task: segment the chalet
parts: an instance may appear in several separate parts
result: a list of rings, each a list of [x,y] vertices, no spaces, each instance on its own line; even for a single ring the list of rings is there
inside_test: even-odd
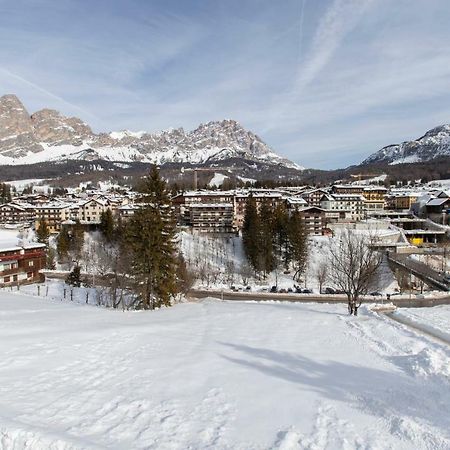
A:
[[[45,267],[46,257],[45,244],[28,244],[26,245],[9,247],[5,246],[0,247],[0,286],[4,286],[22,284],[42,281],[42,276],[39,271]]]

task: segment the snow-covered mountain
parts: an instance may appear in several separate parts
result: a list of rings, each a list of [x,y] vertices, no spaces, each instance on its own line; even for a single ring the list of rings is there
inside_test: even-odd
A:
[[[450,125],[446,124],[432,129],[423,136],[416,140],[404,142],[400,144],[386,146],[370,156],[362,162],[362,164],[381,163],[387,163],[392,165],[397,164],[429,161],[439,157],[445,157],[450,156]]]
[[[100,160],[123,162],[143,162],[159,164],[172,163],[181,163],[202,164],[235,158],[264,163],[300,170],[303,168],[273,152],[257,135],[244,129],[239,123],[233,120],[225,120],[203,124],[193,131],[187,132],[181,128],[154,133],[125,131],[97,134],[83,121],[74,117],[65,117],[55,110],[45,109],[29,115],[22,103],[15,95],[6,95],[0,98],[0,164],[5,165],[29,164],[73,160],[83,160],[87,161]]]

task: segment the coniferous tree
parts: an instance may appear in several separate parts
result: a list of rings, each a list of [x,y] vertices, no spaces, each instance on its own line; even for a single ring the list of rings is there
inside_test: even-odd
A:
[[[48,247],[49,243],[49,239],[50,233],[47,223],[45,220],[40,220],[37,226],[36,233],[36,235],[38,242],[43,243]]]
[[[59,234],[57,238],[57,252],[59,260],[62,262],[66,261],[68,256],[70,241],[70,237],[67,229],[64,225],[61,229]]]
[[[165,182],[160,177],[158,169],[154,167],[148,176],[141,182],[142,207],[136,211],[125,227],[125,234],[126,248],[130,253],[132,274],[136,282],[136,288],[141,305],[145,309],[152,309],[164,305],[169,306],[172,298],[177,292],[176,274],[177,266],[177,259],[175,249],[175,223]]]
[[[250,194],[246,202],[246,206],[242,232],[243,245],[245,254],[248,261],[255,272],[260,272],[262,268],[260,254],[261,250],[260,245],[260,232],[261,228],[260,219],[257,210],[256,202],[253,196]]]
[[[100,224],[99,228],[107,242],[112,242],[114,238],[115,231],[114,222],[113,216],[110,208],[107,208],[106,211],[103,211],[100,216]]]
[[[79,265],[75,265],[73,269],[69,274],[66,279],[66,283],[75,287],[80,287],[81,285],[81,270]]]
[[[9,185],[5,183],[1,183],[0,186],[0,203],[7,203],[11,201],[11,190],[10,185]]]
[[[276,258],[274,252],[274,227],[273,212],[270,205],[267,201],[263,201],[260,212],[260,231],[259,235],[260,247],[260,255],[261,267],[263,272],[264,278],[273,270],[275,269],[276,263]]]
[[[299,213],[296,210],[289,219],[288,228],[288,237],[290,245],[290,252],[295,271],[294,275],[294,279],[298,281],[300,277],[305,270],[307,262],[308,253],[307,234]]]
[[[77,219],[74,226],[73,226],[70,234],[69,249],[73,257],[76,261],[80,261],[82,251],[84,244],[84,229],[82,224]]]

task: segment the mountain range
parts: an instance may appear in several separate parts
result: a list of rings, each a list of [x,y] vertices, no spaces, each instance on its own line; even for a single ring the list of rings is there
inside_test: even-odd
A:
[[[52,109],[43,109],[30,115],[20,100],[14,95],[5,95],[0,98],[0,165],[15,165],[72,160],[89,161],[101,160],[105,161],[150,163],[161,165],[169,163],[184,163],[199,165],[238,158],[249,162],[253,161],[295,170],[303,170],[300,166],[278,155],[254,133],[246,130],[235,120],[224,120],[202,124],[192,131],[188,132],[181,128],[163,131],[156,133],[123,131],[106,133],[94,133],[88,124],[75,117],[67,117]]]
[[[183,168],[207,168],[210,172],[202,174],[203,181],[208,183],[208,177],[213,178],[215,169],[230,179],[243,182],[247,180],[300,181],[317,184],[348,178],[353,173],[389,173],[394,180],[407,175],[402,167],[420,177],[421,169],[423,176],[447,176],[441,171],[450,165],[450,125],[442,125],[434,128],[415,140],[387,146],[371,155],[358,165],[330,171],[306,169],[277,154],[255,134],[245,129],[235,120],[214,121],[199,125],[193,132],[179,128],[153,133],[146,132],[118,131],[106,133],[95,133],[88,124],[76,117],[67,117],[52,109],[43,109],[30,115],[16,95],[5,95],[0,98],[0,179],[51,178],[78,180],[89,180],[95,172],[95,177],[125,179],[146,173],[149,164],[159,164],[169,180],[184,183],[189,179],[189,172],[183,175]]]
[[[421,137],[415,140],[404,142],[400,144],[390,145],[383,148],[370,156],[361,163],[364,165],[379,163],[386,163],[390,165],[409,163],[424,162],[430,161],[437,158],[446,157],[450,157],[450,125],[447,124],[436,127],[428,131]]]

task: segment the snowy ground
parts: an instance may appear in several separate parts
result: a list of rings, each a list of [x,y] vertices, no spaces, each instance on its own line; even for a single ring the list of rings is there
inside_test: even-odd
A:
[[[91,448],[144,449],[264,449],[268,448],[353,449],[442,449],[450,447],[450,417],[449,413],[450,381],[442,368],[450,366],[450,348],[411,332],[404,326],[365,310],[356,318],[345,315],[343,305],[237,303],[212,301],[183,304],[153,312],[119,312],[83,305],[32,298],[21,294],[0,292],[0,448],[65,449]]]
[[[450,343],[450,305],[442,305],[431,308],[406,308],[398,310],[395,314],[395,316],[407,321],[415,326],[433,334]],[[449,375],[450,373],[450,366],[449,368]]]

